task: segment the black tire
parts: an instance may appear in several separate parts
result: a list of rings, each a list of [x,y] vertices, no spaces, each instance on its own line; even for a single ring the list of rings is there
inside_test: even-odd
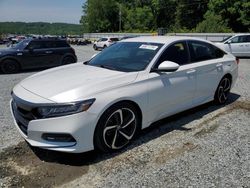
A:
[[[8,59],[4,60],[1,64],[1,71],[6,74],[10,74],[19,72],[20,70],[20,64],[16,61],[11,59]]]
[[[62,61],[62,65],[67,65],[68,64],[75,63],[75,59],[74,58],[70,56],[65,56],[67,57],[64,57]]]
[[[104,44],[103,49],[107,48],[106,44],[105,46]]]
[[[95,148],[103,152],[116,151],[121,149],[128,145],[135,136],[140,129],[140,117],[136,108],[132,104],[124,102],[116,104],[112,106],[104,112],[99,120],[95,130],[94,138],[94,142]]]
[[[222,78],[219,84],[215,93],[214,100],[216,104],[222,104],[226,103],[227,100],[230,93],[231,85],[231,80],[229,76],[226,76]]]
[[[93,46],[94,50],[98,50],[97,46],[94,44]]]

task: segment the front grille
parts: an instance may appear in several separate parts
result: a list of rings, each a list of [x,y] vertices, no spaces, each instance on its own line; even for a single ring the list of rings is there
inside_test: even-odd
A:
[[[32,108],[26,105],[24,105],[20,103],[17,103],[14,99],[11,104],[13,113],[18,126],[25,135],[27,135],[27,133],[28,125],[30,121],[35,119],[35,117],[32,112]]]

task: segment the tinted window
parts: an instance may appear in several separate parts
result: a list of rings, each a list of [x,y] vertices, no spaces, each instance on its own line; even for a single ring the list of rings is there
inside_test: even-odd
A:
[[[117,38],[110,38],[110,40],[116,42],[114,41],[119,41],[119,39]]]
[[[180,64],[178,65],[183,65],[188,63],[189,62],[189,58],[188,53],[186,42],[178,42],[168,47],[161,56],[158,62],[157,66],[164,61],[170,61]]]
[[[106,49],[101,53],[100,53],[91,60],[88,64],[94,66],[96,66],[104,68],[127,72],[136,71],[140,71],[145,69],[163,45],[162,44],[154,43],[131,42],[130,42],[118,42]]]
[[[244,36],[240,36],[240,42],[250,42],[250,35],[246,35]]]
[[[195,62],[207,60],[217,58],[217,55],[220,56],[222,55],[220,51],[219,53],[219,48],[218,51],[217,49],[218,53],[216,56],[215,49],[217,47],[215,47],[210,44],[204,42],[196,41],[189,41],[188,43],[190,54],[191,62]]]
[[[40,49],[45,48],[45,43],[44,43],[40,41],[31,41],[28,46],[29,49]]]
[[[231,39],[231,43],[238,43],[239,41],[239,37],[237,37],[239,36],[235,37]]]
[[[101,41],[107,41],[107,38],[102,38]]]
[[[231,43],[241,43],[250,42],[250,35],[246,35],[242,36],[238,36],[234,37],[231,41]]]
[[[222,58],[226,53],[220,49],[214,46],[213,45],[214,49],[216,58]]]
[[[69,44],[65,41],[57,41],[55,42],[56,46],[56,47],[60,48],[65,47],[69,47]]]

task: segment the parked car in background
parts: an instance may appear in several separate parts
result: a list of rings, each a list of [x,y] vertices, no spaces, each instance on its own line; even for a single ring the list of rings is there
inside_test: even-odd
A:
[[[10,48],[6,49],[0,49],[0,70],[4,73],[15,73],[21,70],[37,68],[45,68],[68,64],[77,62],[77,58],[74,49],[70,47],[66,40],[62,40],[53,38],[42,38],[38,39],[26,39],[20,42],[14,46]]]
[[[204,40],[187,37],[167,37],[140,37],[128,39],[118,42],[95,56],[88,62],[50,69],[27,78],[14,87],[12,94],[11,108],[16,127],[22,136],[30,145],[56,151],[78,153],[88,151],[95,148],[104,151],[115,151],[125,147],[135,136],[140,130],[150,126],[153,122],[177,113],[214,100],[219,104],[224,104],[227,100],[238,75],[238,63],[233,55],[221,50],[212,43]]]
[[[250,33],[248,34],[238,34],[227,38],[222,41],[223,42],[216,43],[218,46],[231,53],[235,56],[238,57],[250,57]]]
[[[96,50],[100,49],[104,49],[104,48],[108,47],[118,41],[119,41],[119,39],[114,37],[105,37],[107,38],[103,37],[105,38],[101,38],[95,42],[94,43],[93,48]]]

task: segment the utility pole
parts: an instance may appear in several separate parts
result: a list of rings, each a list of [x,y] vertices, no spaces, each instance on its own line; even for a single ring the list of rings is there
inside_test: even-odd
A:
[[[122,14],[121,9],[121,4],[119,4],[119,32],[121,32],[121,28],[122,24],[121,26],[122,22],[122,17],[121,19]]]

